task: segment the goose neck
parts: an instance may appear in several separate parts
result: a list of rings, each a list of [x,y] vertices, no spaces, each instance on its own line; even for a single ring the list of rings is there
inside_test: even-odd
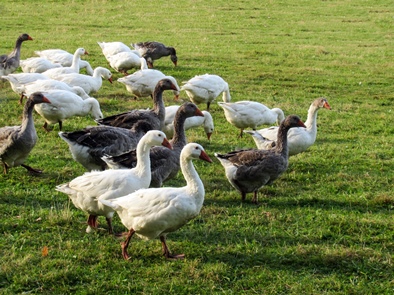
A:
[[[174,133],[173,138],[171,142],[173,146],[177,146],[180,145],[183,147],[187,142],[185,134],[184,126],[185,124],[186,118],[180,114],[176,114],[175,118],[174,119]]]
[[[289,130],[290,129],[282,124],[279,128],[278,133],[276,147],[276,151],[280,153],[284,156],[288,156],[288,142],[287,135]]]
[[[149,167],[150,167],[150,153],[151,145],[146,144],[144,139],[141,139],[137,146],[136,151],[137,163],[135,167],[136,171],[141,175],[151,175]]]
[[[28,129],[32,129],[31,128],[35,130],[33,118],[33,111],[35,103],[32,100],[28,99],[25,104],[22,117],[22,126],[21,130],[22,132]]]
[[[160,127],[162,130],[164,126],[165,116],[165,108],[164,103],[162,98],[163,94],[163,89],[159,88],[156,88],[153,94],[153,110],[154,112],[158,117],[160,121]]]
[[[317,128],[317,119],[318,107],[311,105],[308,111],[307,119],[305,123],[305,127],[306,126],[308,130],[313,130]]]
[[[181,156],[180,161],[181,170],[183,174],[187,184],[186,187],[188,194],[189,194],[194,197],[194,198],[196,202],[201,207],[204,200],[205,191],[204,186],[193,164],[191,159],[186,159]]]

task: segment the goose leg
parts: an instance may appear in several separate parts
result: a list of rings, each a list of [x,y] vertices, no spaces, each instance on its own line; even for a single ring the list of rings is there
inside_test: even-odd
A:
[[[134,229],[131,228],[128,233],[125,241],[121,243],[122,253],[122,255],[125,260],[129,260],[130,257],[129,256],[127,252],[127,249],[129,245],[130,241],[132,237],[135,232]]]
[[[97,228],[98,226],[98,224],[97,220],[98,216],[93,215],[89,215],[88,220],[87,222],[90,227],[93,228]]]
[[[59,121],[59,130],[62,131],[62,121]]]
[[[112,218],[107,218],[106,216],[106,222],[107,220],[109,234],[113,235],[111,234],[113,234]]]
[[[166,239],[165,236],[160,236],[160,239],[162,243],[163,255],[168,259],[184,259],[185,257],[185,255],[183,254],[174,255],[170,253],[169,249],[166,243]]]
[[[258,204],[258,192],[256,191],[254,191],[254,195],[252,199],[252,203],[257,204]]]
[[[246,193],[245,192],[241,192],[241,200],[244,201],[245,201],[246,197]]]
[[[208,100],[207,105],[207,109],[205,110],[209,112],[210,106],[210,102]]]
[[[27,165],[23,164],[21,164],[21,166],[28,170],[30,173],[35,174],[41,174],[42,172],[42,170],[35,169]]]
[[[4,174],[7,174],[8,172],[8,166],[5,162],[4,164]]]
[[[243,130],[242,128],[238,137],[241,138],[243,137]]]
[[[48,125],[46,121],[43,126],[43,128],[46,132],[50,132],[51,131],[48,127]]]

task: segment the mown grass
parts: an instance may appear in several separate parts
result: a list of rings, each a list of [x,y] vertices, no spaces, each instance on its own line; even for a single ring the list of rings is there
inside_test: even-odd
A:
[[[269,1],[261,3],[257,1],[181,1],[167,2],[67,1],[61,2],[17,1],[3,3],[1,8],[0,53],[10,52],[18,35],[26,31],[34,38],[34,42],[25,42],[22,47],[22,58],[33,56],[36,49],[60,48],[73,52],[82,45],[90,52],[87,60],[94,66],[108,66],[96,41],[121,41],[125,43],[155,39],[177,48],[179,66],[174,68],[168,58],[157,61],[155,67],[182,82],[198,74],[210,73],[220,75],[229,83],[233,101],[254,100],[284,109],[285,114],[297,113],[305,120],[308,107],[315,97],[326,96],[334,110],[319,110],[317,142],[306,152],[291,158],[288,171],[272,185],[262,189],[259,207],[247,202],[241,204],[239,194],[230,186],[218,161],[211,164],[195,162],[206,189],[205,203],[200,216],[167,238],[173,252],[186,254],[185,261],[166,261],[161,255],[160,242],[134,239],[130,247],[131,261],[126,262],[121,258],[119,242],[102,230],[89,235],[84,233],[86,214],[75,209],[66,196],[55,191],[54,187],[82,174],[85,169],[73,161],[66,145],[57,135],[58,125],[48,134],[41,129],[43,121],[36,113],[35,120],[40,140],[27,161],[30,166],[43,168],[45,173],[38,177],[29,176],[23,168],[12,168],[9,174],[0,176],[1,247],[0,289],[2,294],[163,294],[390,294],[394,292],[393,269],[394,236],[393,215],[393,92],[393,10],[391,1]],[[222,110],[213,104],[212,109],[216,130],[209,143],[201,130],[188,130],[188,140],[200,142],[213,159],[213,153],[254,146],[251,137],[237,138],[238,130],[226,122]],[[150,107],[149,99],[133,100],[121,84],[104,82],[101,90],[96,95],[106,116],[131,108]],[[6,83],[0,83],[0,126],[20,124],[21,111],[17,96]],[[76,130],[93,123],[91,117],[70,119],[64,122],[64,131]],[[182,175],[165,185],[179,186],[184,184]],[[116,232],[125,230],[118,218],[114,218]],[[166,105],[178,103],[166,92]]]

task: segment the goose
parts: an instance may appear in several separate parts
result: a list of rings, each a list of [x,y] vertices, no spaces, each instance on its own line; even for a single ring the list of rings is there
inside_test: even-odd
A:
[[[135,49],[139,51],[140,55],[146,59],[149,68],[153,68],[153,64],[154,60],[160,59],[162,57],[170,55],[170,58],[174,65],[177,66],[177,59],[176,52],[175,48],[166,46],[162,43],[154,41],[146,41],[148,42],[143,42],[135,43],[131,44]]]
[[[182,148],[188,143],[185,135],[184,124],[186,119],[193,116],[204,116],[195,104],[189,102],[183,104],[178,110],[175,116],[174,122],[175,128],[174,136],[170,142],[174,149],[170,150],[158,146],[151,149],[150,153],[151,163],[151,169],[152,177],[150,187],[161,187],[164,182],[175,177],[180,169],[179,159]],[[132,151],[109,157],[104,157],[103,159],[111,169],[116,169],[131,168],[135,166],[137,162],[136,155],[136,151],[132,149]]]
[[[175,78],[171,76],[167,76],[160,71],[152,69],[143,69],[121,78],[117,79],[117,81],[125,85],[127,91],[131,92],[135,98],[152,96],[155,88],[158,82],[162,79],[166,78],[171,80],[176,87],[173,91],[175,99],[179,99],[179,93],[180,89],[177,82]]]
[[[288,147],[290,156],[298,154],[303,152],[313,145],[316,139],[317,133],[317,114],[319,109],[323,108],[331,110],[330,106],[327,99],[323,97],[321,97],[314,100],[311,104],[308,111],[307,119],[305,123],[306,128],[293,128],[289,130],[287,138],[288,140]],[[276,141],[279,128],[275,126],[271,127],[254,131],[253,137],[258,147],[260,148],[257,140],[256,139],[257,134],[258,134],[267,139],[272,141]]]
[[[72,180],[71,182],[57,186],[56,190],[68,195],[75,206],[76,207],[89,214],[87,232],[88,234],[93,228],[97,228],[97,216],[105,216],[107,221],[109,234],[113,234],[112,218],[115,211],[111,206],[107,206],[98,200],[115,199],[128,194],[140,189],[147,188],[150,182],[150,164],[149,151],[152,146],[158,145],[162,145],[170,149],[171,147],[163,132],[155,130],[147,132],[141,139],[137,146],[137,166],[132,169],[109,170],[88,172]]]
[[[108,125],[112,126],[125,128],[129,129],[137,122],[142,120],[147,121],[152,125],[154,129],[162,130],[164,126],[165,112],[165,108],[162,95],[165,90],[177,90],[176,85],[169,79],[166,78],[159,81],[156,86],[153,95],[153,109],[149,110],[134,110],[110,116],[96,121],[99,125]]]
[[[24,73],[42,73],[50,69],[62,67],[60,64],[51,62],[51,61],[45,58],[39,57],[31,57],[24,60],[20,60],[20,64],[21,68]]]
[[[116,211],[124,226],[129,230],[125,240],[121,245],[123,258],[127,260],[130,258],[127,251],[131,239],[134,234],[144,239],[154,239],[159,237],[162,244],[163,254],[167,259],[182,259],[186,256],[182,254],[175,255],[171,253],[167,245],[166,240],[167,234],[178,229],[194,218],[197,217],[203,205],[205,194],[204,186],[192,162],[193,159],[200,159],[211,163],[212,161],[206,153],[201,145],[194,143],[189,143],[183,149],[180,156],[181,170],[187,184],[183,187],[168,187],[141,189],[132,193],[116,199],[99,199],[100,202]]]
[[[28,34],[24,33],[17,38],[16,43],[14,49],[10,54],[6,55],[0,55],[0,77],[3,76],[7,75],[14,72],[19,66],[20,64],[20,56],[21,46],[23,42],[29,40],[34,40]]]
[[[61,49],[46,49],[48,50],[35,51],[35,54],[39,56],[47,59],[54,63],[56,63],[60,64],[64,67],[68,67],[71,66],[74,57],[73,54]],[[89,62],[80,59],[79,63],[80,69],[85,69],[88,75],[92,76],[94,72],[94,71],[89,63]]]
[[[239,137],[242,137],[244,129],[248,127],[254,130],[259,126],[265,124],[271,124],[275,122],[279,125],[284,119],[284,114],[282,110],[278,108],[274,108],[270,109],[263,104],[257,102],[251,101],[237,101],[239,102],[232,103],[218,102],[219,106],[223,108],[226,119],[229,123],[241,130]]]
[[[88,95],[92,92],[97,92],[101,88],[102,84],[102,79],[105,79],[112,83],[112,76],[111,72],[107,69],[102,67],[98,67],[94,69],[93,76],[76,73],[60,75],[55,77],[56,80],[64,82],[72,86],[81,86]]]
[[[53,90],[57,89],[60,90],[64,90],[73,92],[78,95],[83,99],[89,98],[89,96],[81,87],[77,86],[70,86],[64,82],[52,79],[48,79],[44,80],[39,80],[29,83],[23,85],[20,89],[25,96],[29,96],[32,93],[38,91],[42,91]]]
[[[123,75],[128,75],[127,71],[133,68],[146,69],[148,69],[147,64],[145,59],[132,52],[121,52],[114,55],[109,56],[108,55],[107,60],[112,68],[116,71],[125,74]]]
[[[243,132],[251,135],[253,138],[258,149],[267,150],[274,148],[276,146],[276,142],[274,140],[270,140],[261,135],[258,131],[252,130],[244,130]],[[290,142],[288,142],[289,150],[289,157],[290,155]]]
[[[68,67],[53,68],[46,71],[42,73],[50,78],[55,79],[57,76],[65,74],[78,73],[79,73],[80,69],[80,66],[79,61],[82,59],[80,58],[82,55],[86,55],[89,53],[83,48],[78,48],[75,52],[73,56],[72,64]]]
[[[280,124],[278,134],[278,139],[274,148],[270,150],[264,150],[252,149],[233,151],[226,154],[215,153],[216,157],[224,168],[226,176],[231,185],[241,193],[242,201],[244,201],[247,193],[254,193],[252,202],[257,204],[258,195],[258,190],[265,185],[271,183],[287,170],[288,162],[288,157],[287,134],[290,128],[299,127],[306,127],[298,116],[290,115]]]
[[[199,116],[195,116],[187,118],[184,124],[185,130],[199,126],[203,126],[208,139],[209,141],[214,129],[214,124],[213,119],[210,113],[206,111],[202,111],[203,117]],[[174,134],[174,117],[180,106],[176,105],[166,106],[165,117],[165,125],[163,130],[168,138],[172,138]]]
[[[48,124],[59,124],[59,130],[62,131],[62,122],[66,119],[74,116],[78,116],[82,117],[87,115],[90,113],[94,119],[99,119],[104,117],[101,111],[99,102],[94,97],[83,99],[73,92],[65,90],[59,90],[55,89],[51,90],[43,91],[43,93],[51,102],[51,104],[39,104],[34,107],[36,111],[45,121],[43,127],[48,133]]]
[[[217,75],[206,74],[204,75],[198,75],[189,80],[183,85],[181,86],[181,90],[184,90],[191,101],[196,104],[206,103],[207,107],[206,111],[209,111],[211,102],[215,99],[222,93],[222,98],[224,102],[229,102],[231,99],[228,83],[224,81],[221,77]]]
[[[73,158],[89,171],[96,170],[104,170],[108,167],[102,158],[105,155],[117,155],[136,148],[138,143],[141,138],[147,131],[152,130],[152,125],[145,121],[138,121],[131,130],[123,128],[108,126],[92,126],[84,128],[84,129],[71,132],[59,132],[59,135],[68,145]]]
[[[19,126],[7,126],[0,128],[0,159],[4,166],[4,174],[8,173],[9,168],[19,166],[26,168],[31,173],[41,173],[42,171],[33,168],[25,164],[24,163],[26,159],[34,147],[38,139],[33,120],[33,109],[36,104],[47,103],[51,102],[41,93],[37,92],[30,95],[30,96],[25,103],[22,120],[22,124]]]
[[[46,76],[40,73],[17,73],[13,74],[9,74],[6,76],[0,76],[5,80],[6,80],[10,83],[12,90],[20,96],[19,104],[20,103],[21,105],[24,96],[23,91],[25,83],[26,84],[31,83],[38,80],[49,80],[49,77]]]
[[[131,52],[138,55],[140,58],[141,56],[138,50],[133,50],[125,44],[121,42],[116,41],[114,42],[97,42],[101,49],[104,56],[106,57],[115,55],[121,52]]]

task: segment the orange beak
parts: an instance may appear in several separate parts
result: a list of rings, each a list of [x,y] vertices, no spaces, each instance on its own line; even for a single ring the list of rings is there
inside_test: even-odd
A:
[[[197,108],[195,114],[195,116],[202,116],[203,118],[204,115],[201,111],[201,110]]]
[[[47,97],[43,96],[43,102],[47,103],[51,103]]]
[[[207,154],[203,151],[202,150],[199,158],[202,160],[206,161],[210,163],[212,163],[212,161]]]
[[[165,138],[164,139],[162,143],[163,146],[168,148],[171,149],[172,149],[172,146],[169,141]]]

